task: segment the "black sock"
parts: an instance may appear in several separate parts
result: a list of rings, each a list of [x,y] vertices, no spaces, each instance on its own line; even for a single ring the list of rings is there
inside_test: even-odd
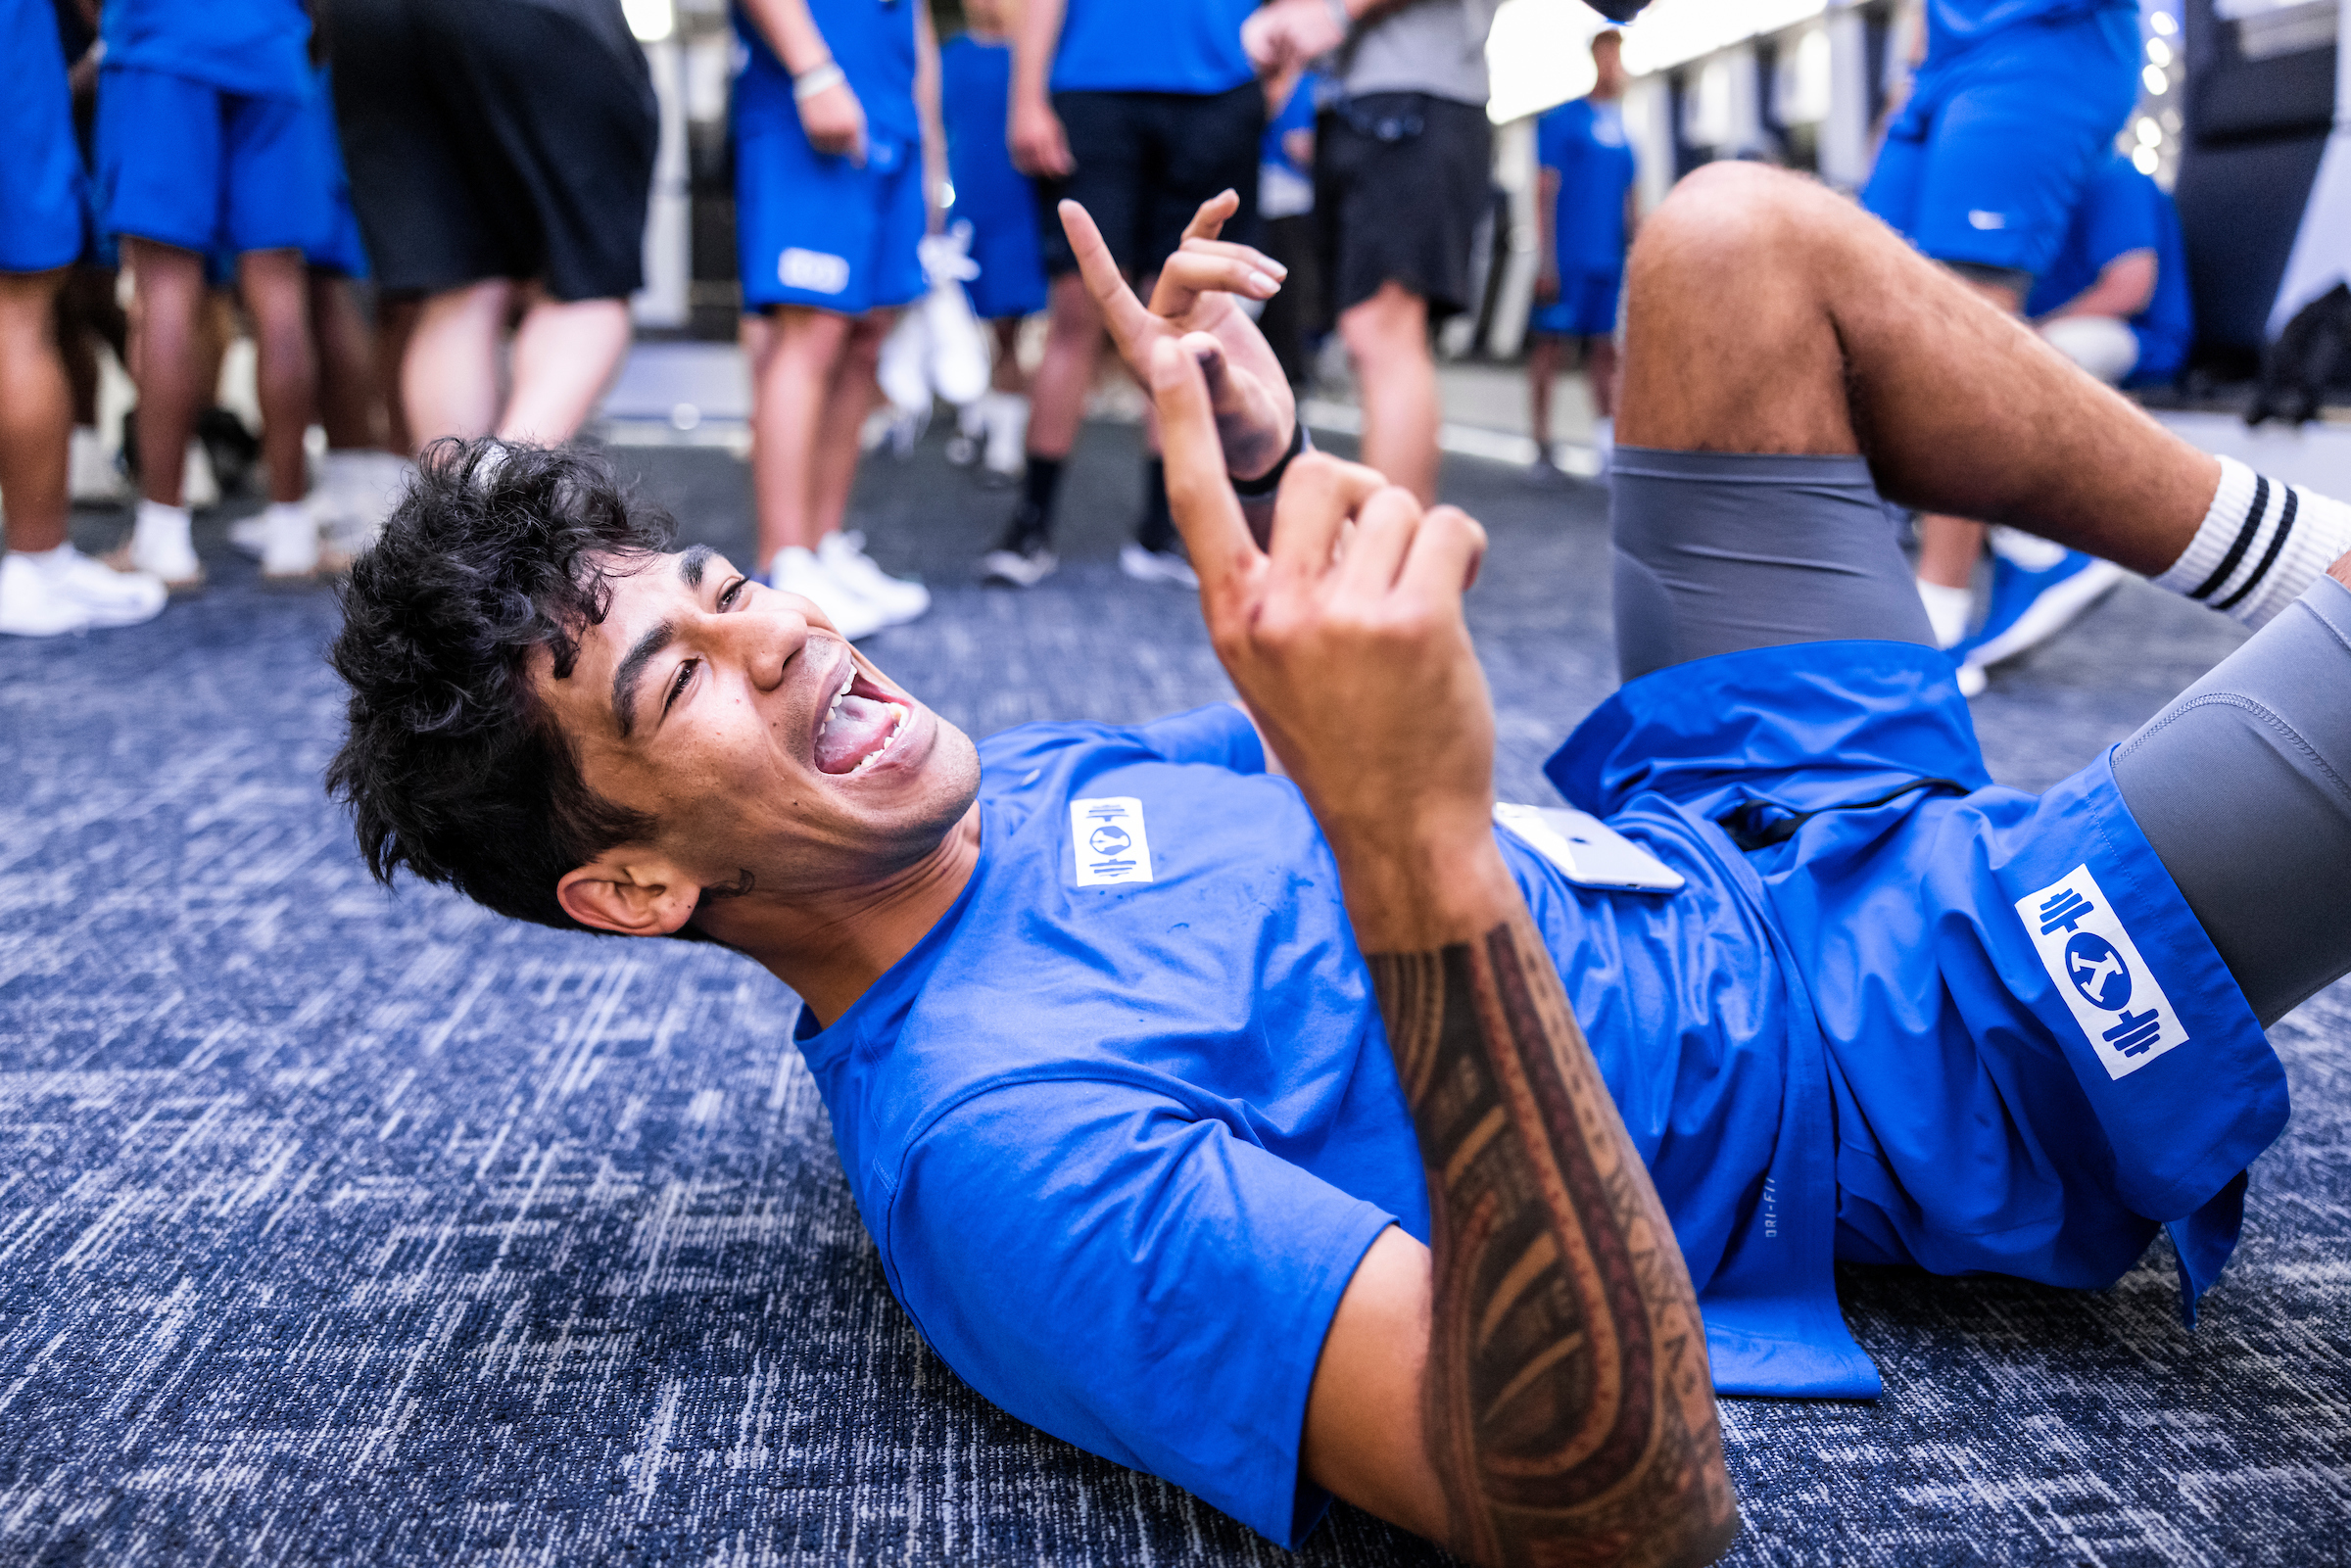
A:
[[[1049,535],[1052,516],[1065,460],[1031,453],[1027,455],[1023,513],[1032,519],[1032,527],[1036,532]]]
[[[1136,530],[1136,542],[1153,552],[1166,552],[1173,547],[1176,535],[1167,492],[1164,459],[1157,457],[1147,459],[1145,470],[1145,508]]]

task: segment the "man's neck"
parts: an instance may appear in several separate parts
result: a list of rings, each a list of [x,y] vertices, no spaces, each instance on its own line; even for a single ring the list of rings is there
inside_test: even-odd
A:
[[[784,906],[763,903],[755,894],[704,920],[705,929],[756,960],[800,996],[826,1025],[835,1022],[930,931],[963,892],[977,865],[981,840],[981,809],[976,802],[934,850],[912,865],[879,882]]]

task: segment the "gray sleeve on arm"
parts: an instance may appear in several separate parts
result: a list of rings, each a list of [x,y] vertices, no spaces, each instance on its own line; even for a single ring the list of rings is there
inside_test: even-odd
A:
[[[2117,749],[2112,763],[2124,801],[2170,873],[2265,1027],[2351,969],[2351,590],[2323,577],[2283,613],[2191,687]]]

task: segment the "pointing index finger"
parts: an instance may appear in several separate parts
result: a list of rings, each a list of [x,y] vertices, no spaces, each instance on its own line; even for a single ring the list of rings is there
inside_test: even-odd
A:
[[[1064,199],[1056,208],[1086,287],[1100,305],[1108,326],[1125,351],[1140,340],[1150,324],[1150,314],[1127,282],[1092,217],[1080,203]]]

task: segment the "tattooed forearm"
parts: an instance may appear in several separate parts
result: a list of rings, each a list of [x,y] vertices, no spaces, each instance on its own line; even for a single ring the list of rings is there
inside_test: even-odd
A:
[[[1368,963],[1422,1151],[1433,1215],[1434,1301],[1423,1419],[1429,1456],[1445,1487],[1451,1549],[1481,1563],[1678,1564],[1711,1562],[1736,1534],[1738,1512],[1723,1462],[1701,1316],[1669,1225],[1570,1011],[1550,957],[1523,909],[1476,941],[1427,953],[1368,955]]]

